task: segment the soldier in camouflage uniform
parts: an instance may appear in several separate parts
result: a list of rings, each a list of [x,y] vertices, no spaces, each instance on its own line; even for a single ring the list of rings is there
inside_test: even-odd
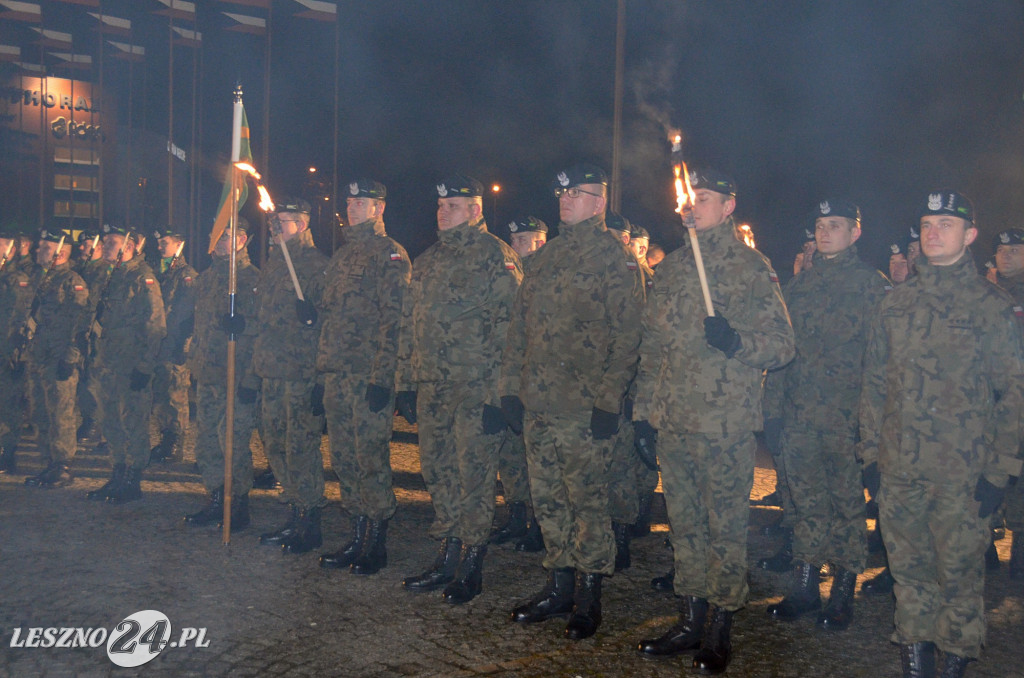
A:
[[[257,327],[256,291],[260,272],[250,261],[247,250],[249,223],[239,216],[235,243],[236,257],[235,315],[232,319],[228,313],[228,302],[231,237],[227,228],[214,247],[212,264],[197,277],[193,286],[195,318],[187,365],[196,382],[196,460],[209,499],[205,507],[184,517],[186,523],[193,526],[221,524],[225,497],[225,436],[227,416],[227,346],[231,333],[235,339],[235,398],[233,418],[231,530],[244,530],[250,523],[248,496],[254,479],[250,438],[255,427],[257,391],[242,384],[242,378],[251,362]]]
[[[262,389],[262,437],[269,464],[283,488],[283,497],[290,507],[290,517],[280,529],[260,535],[260,544],[280,546],[285,553],[303,553],[322,546],[321,509],[325,505],[323,463],[320,448],[323,425],[323,383],[316,380],[316,358],[321,325],[315,307],[308,299],[299,300],[282,251],[282,239],[288,249],[300,287],[304,292],[321,275],[328,258],[316,249],[309,227],[310,204],[301,198],[286,198],[278,203],[273,222],[277,244],[260,275],[257,287],[258,317],[251,369],[242,384],[250,390]]]
[[[436,514],[429,536],[442,540],[435,563],[423,573],[404,579],[403,586],[410,591],[430,591],[444,586],[443,599],[450,604],[463,604],[481,593],[482,567],[494,512],[494,487],[499,449],[506,429],[498,395],[498,374],[514,296],[522,275],[519,258],[510,247],[487,231],[482,208],[482,184],[469,176],[455,175],[438,184],[438,241],[416,259],[403,313],[396,382],[403,393],[400,411],[418,418],[422,471]],[[417,398],[415,407],[409,405],[413,392]]]
[[[1009,294],[1019,306],[1024,306],[1024,229],[1013,228],[1001,232],[997,235],[995,258],[997,273],[997,284]],[[1008,488],[1005,507],[1005,517],[1006,525],[1013,533],[1009,569],[1009,576],[1014,579],[1024,577],[1024,483],[1018,482]]]
[[[46,468],[39,474],[26,478],[25,485],[37,487],[62,487],[72,483],[73,477],[69,468],[77,450],[75,401],[78,381],[78,369],[82,356],[79,346],[91,318],[88,302],[88,288],[80,276],[72,270],[69,261],[73,247],[72,236],[67,232],[51,229],[41,231],[36,260],[45,272],[37,289],[30,322],[31,336],[28,348],[28,375],[35,405],[33,416],[38,433],[37,444]]]
[[[74,270],[82,277],[89,291],[87,315],[90,319],[95,312],[96,306],[107,277],[110,271],[110,264],[103,259],[99,231],[83,230],[78,236],[79,256]],[[95,435],[95,424],[99,417],[98,411],[102,401],[98,383],[93,370],[87,368],[90,364],[94,347],[91,342],[87,342],[83,359],[83,366],[79,373],[77,400],[82,421],[76,434],[77,439],[81,441]]]
[[[34,287],[32,277],[17,265],[17,237],[12,229],[5,229],[0,235],[0,260],[3,264],[0,268],[0,474],[16,472],[16,449],[20,438],[24,414],[24,397],[25,385],[23,363],[15,357],[25,343],[21,332],[28,318],[34,294]]]
[[[515,550],[523,552],[537,552],[543,549],[543,540],[539,524],[533,514],[525,446],[522,435],[508,430],[499,454],[498,469],[508,510],[508,520],[491,535],[490,543],[499,544],[516,539]],[[511,247],[520,257],[525,272],[534,253],[547,242],[548,228],[543,221],[531,215],[511,221],[509,225]]]
[[[354,574],[374,574],[387,565],[386,538],[388,523],[398,506],[393,489],[389,447],[394,413],[396,356],[403,301],[410,282],[411,262],[404,248],[386,234],[383,218],[387,187],[376,181],[360,179],[347,184],[347,225],[342,232],[342,241],[322,275],[315,279],[308,292],[322,319],[316,366],[324,385],[324,401],[333,472],[339,480],[342,506],[352,517],[352,536],[340,550],[320,556],[320,566],[327,568],[350,568]]]
[[[181,459],[184,434],[189,414],[190,373],[185,364],[186,346],[193,332],[195,294],[194,283],[197,273],[186,261],[184,256],[185,234],[170,226],[154,233],[160,253],[158,277],[163,295],[167,327],[167,333],[157,358],[153,380],[154,418],[161,437],[160,442],[151,449],[151,461],[158,462]]]
[[[104,224],[103,256],[114,268],[99,304],[96,320],[102,327],[97,344],[97,354],[93,364],[103,397],[101,428],[109,446],[113,463],[111,478],[104,486],[87,494],[87,499],[121,504],[141,498],[140,478],[149,461],[149,439],[148,422],[152,406],[151,378],[153,365],[166,331],[164,309],[159,284],[153,271],[143,258],[142,249],[145,239],[132,229],[109,224]]]
[[[816,621],[821,628],[846,629],[853,617],[853,596],[857,575],[864,571],[867,553],[864,518],[864,500],[861,465],[854,451],[857,433],[861,372],[868,322],[875,307],[891,286],[885,276],[859,260],[856,243],[861,234],[860,208],[846,200],[827,199],[819,202],[815,217],[816,251],[812,268],[790,280],[783,293],[790,314],[797,346],[797,358],[786,367],[769,373],[764,399],[778,406],[782,416],[781,449],[796,511],[793,527],[793,555],[796,560],[795,583],[781,602],[767,608],[770,617],[788,621],[821,608],[818,573],[825,563],[834,565],[833,582],[828,604]]]
[[[766,258],[740,240],[733,217],[736,189],[732,179],[712,169],[691,174],[697,199],[683,223],[693,222],[703,257],[714,315],[707,314],[695,260],[690,248],[681,248],[668,255],[660,265],[644,314],[634,420],[638,441],[658,454],[671,533],[676,575],[673,585],[682,605],[679,622],[659,638],[639,641],[638,651],[649,656],[666,656],[696,650],[692,666],[706,673],[721,673],[731,658],[730,630],[733,612],[745,604],[748,592],[746,556],[749,504],[756,444],[753,432],[761,426],[761,388],[764,370],[783,366],[795,356],[793,332],[775,273]]]
[[[581,163],[557,174],[553,190],[559,201],[559,236],[535,254],[516,301],[502,368],[502,407],[512,431],[524,431],[535,514],[543,533],[546,551],[543,565],[549,573],[548,583],[536,596],[512,610],[512,621],[529,624],[569,614],[564,636],[573,640],[593,636],[601,622],[601,586],[603,577],[614,572],[615,546],[608,503],[608,474],[612,459],[613,438],[619,426],[621,402],[636,371],[640,311],[645,294],[636,259],[624,245],[608,235],[605,220],[608,178],[601,168]]]
[[[984,553],[989,541],[988,519],[1001,502],[1007,483],[1020,474],[1024,411],[1024,348],[1018,310],[1007,294],[979,276],[968,247],[977,236],[972,205],[963,195],[949,189],[930,193],[922,206],[920,224],[922,258],[917,260],[917,275],[893,290],[878,307],[872,319],[865,359],[860,411],[861,452],[868,477],[875,468],[881,475],[878,502],[883,536],[895,585],[896,604],[894,641],[900,644],[904,676],[927,676],[936,674],[936,648],[943,654],[942,676],[963,676],[967,662],[979,655],[984,639]]]

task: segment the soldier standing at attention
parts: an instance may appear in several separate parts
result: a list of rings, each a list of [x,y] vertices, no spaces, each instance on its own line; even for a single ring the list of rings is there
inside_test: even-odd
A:
[[[429,570],[403,580],[406,590],[429,591],[445,586],[443,597],[450,604],[466,603],[482,590],[482,566],[494,512],[494,487],[499,449],[506,429],[498,395],[498,376],[513,300],[522,274],[518,257],[510,247],[488,232],[482,213],[482,184],[471,177],[456,175],[437,185],[438,204],[437,217],[439,240],[416,259],[403,313],[397,382],[400,393],[399,411],[418,419],[422,471],[436,514],[429,535],[442,540],[438,556]]]
[[[601,578],[614,573],[615,545],[608,505],[608,475],[623,396],[636,371],[640,312],[645,293],[635,257],[618,239],[609,236],[605,223],[608,177],[600,167],[581,163],[557,174],[553,188],[559,202],[559,235],[534,255],[517,297],[502,369],[502,408],[512,431],[524,433],[536,519],[540,522],[546,549],[543,565],[548,572],[548,583],[535,597],[511,610],[513,622],[532,623],[569,615],[564,636],[576,640],[593,636],[601,622]]]
[[[316,358],[321,326],[315,307],[308,299],[299,300],[281,248],[287,246],[303,294],[323,271],[328,258],[316,249],[309,227],[310,204],[301,198],[286,198],[278,202],[272,224],[277,248],[271,252],[257,284],[258,317],[251,369],[241,384],[252,390],[262,387],[262,437],[269,464],[283,488],[283,497],[290,507],[290,516],[280,529],[260,535],[260,544],[282,547],[283,553],[303,553],[322,546],[321,509],[325,505],[323,463],[320,449],[324,416],[323,384],[316,380]]]
[[[708,317],[692,249],[678,248],[660,264],[644,313],[634,420],[637,438],[658,455],[671,533],[676,575],[673,583],[682,608],[678,622],[659,638],[639,641],[638,651],[649,656],[667,656],[698,649],[692,666],[705,673],[723,673],[731,657],[730,631],[733,613],[745,604],[747,596],[747,533],[756,444],[753,432],[762,426],[761,391],[764,370],[783,366],[794,357],[794,336],[775,273],[765,257],[739,239],[733,215],[736,205],[736,187],[731,178],[712,169],[692,174],[696,198],[691,214],[702,253],[715,314]]]
[[[941,651],[941,676],[963,676],[968,662],[979,655],[985,634],[984,585],[984,553],[989,543],[989,518],[1000,504],[1007,484],[1021,472],[1021,423],[1024,419],[1024,345],[1018,312],[1010,296],[979,276],[968,247],[977,237],[973,207],[966,197],[952,189],[930,193],[922,206],[920,222],[922,257],[917,260],[917,275],[895,289],[880,303],[872,319],[865,359],[860,411],[861,451],[867,472],[874,465],[880,473],[878,502],[882,532],[893,578],[896,601],[894,642],[899,643],[904,676],[936,676],[936,650]]]
[[[103,259],[99,231],[83,230],[78,236],[79,255],[75,270],[83,279],[89,292],[88,299],[88,318],[92,319],[105,280],[110,270],[110,264]],[[82,441],[96,434],[95,424],[99,417],[98,410],[101,404],[101,396],[98,383],[92,371],[85,369],[91,361],[90,353],[93,348],[87,333],[81,348],[84,352],[82,369],[79,374],[77,399],[82,421],[76,433],[77,440]],[[88,333],[88,326],[83,329]]]
[[[37,443],[46,468],[37,475],[26,478],[25,485],[52,488],[70,485],[74,479],[69,467],[77,449],[75,402],[78,378],[78,369],[82,356],[76,341],[92,317],[88,313],[88,288],[80,276],[72,270],[69,261],[73,247],[71,233],[55,230],[42,230],[37,249],[37,262],[46,273],[39,281],[30,322],[33,329],[28,348],[28,373],[35,406],[33,416],[38,432]]]
[[[236,257],[236,280],[235,315],[233,320],[228,313],[228,300],[231,241],[230,230],[226,229],[216,244],[210,266],[197,276],[193,287],[195,316],[194,330],[188,356],[188,368],[196,380],[196,432],[195,455],[204,486],[210,499],[204,508],[184,516],[184,521],[191,526],[220,525],[223,518],[227,384],[227,345],[231,332],[235,335],[236,380],[233,431],[231,529],[243,530],[251,523],[247,497],[254,481],[250,440],[255,425],[257,389],[242,385],[242,378],[251,361],[257,326],[257,302],[255,294],[260,272],[250,261],[247,250],[249,223],[239,216],[235,243]]]
[[[0,270],[0,474],[16,472],[16,449],[20,438],[24,414],[24,363],[16,359],[16,353],[24,346],[24,336],[20,333],[28,318],[34,294],[34,287],[30,275],[17,266],[17,236],[13,228],[7,227],[0,234],[0,261],[4,262]]]
[[[409,284],[411,265],[405,249],[386,234],[384,220],[386,186],[376,181],[361,179],[349,183],[346,197],[347,219],[340,243],[323,273],[311,285],[309,294],[318,309],[322,322],[316,367],[324,383],[324,401],[333,472],[339,480],[342,506],[352,517],[352,536],[339,551],[320,555],[321,568],[350,568],[354,574],[373,574],[387,565],[386,538],[388,523],[398,506],[393,489],[389,447],[394,411],[396,357],[403,300]]]
[[[815,215],[816,250],[812,268],[790,280],[782,293],[791,317],[798,355],[787,367],[769,373],[765,399],[773,402],[781,414],[783,459],[796,512],[793,521],[793,555],[796,561],[793,586],[780,603],[767,606],[770,617],[788,621],[820,609],[819,571],[826,562],[834,566],[830,602],[816,620],[821,628],[844,630],[853,618],[853,599],[856,577],[864,570],[867,554],[861,465],[855,453],[863,355],[871,313],[891,286],[883,275],[859,259],[856,243],[862,233],[860,208],[846,200],[827,199],[819,202]]]
[[[144,240],[134,229],[104,224],[103,251],[105,260],[115,266],[102,298],[97,303],[102,305],[95,320],[102,325],[94,365],[103,397],[101,429],[110,449],[113,465],[111,479],[102,487],[87,494],[87,499],[121,504],[141,499],[140,478],[149,461],[149,417],[152,407],[151,372],[166,331],[164,308],[159,284],[152,270],[142,256]]]
[[[184,259],[185,234],[172,227],[154,232],[160,254],[158,277],[162,291],[166,317],[167,333],[158,356],[153,379],[154,408],[153,413],[162,439],[151,451],[151,462],[181,461],[184,434],[189,414],[188,392],[190,385],[190,375],[185,363],[185,349],[193,330],[195,297],[194,284],[197,273]]]

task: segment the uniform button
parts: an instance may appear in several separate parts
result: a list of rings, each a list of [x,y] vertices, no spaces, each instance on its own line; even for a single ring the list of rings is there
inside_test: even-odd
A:
[[[560,366],[564,367],[565,365],[565,363],[560,361],[559,364]]]

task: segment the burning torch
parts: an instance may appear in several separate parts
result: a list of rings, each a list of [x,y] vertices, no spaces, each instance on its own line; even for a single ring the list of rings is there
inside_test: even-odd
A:
[[[690,181],[688,170],[682,159],[682,136],[677,133],[672,139],[672,157],[677,204],[675,212],[680,214],[682,223],[688,233],[698,273],[708,317],[715,315],[713,304],[711,298],[704,265],[696,231],[696,225],[692,210],[696,197]]]

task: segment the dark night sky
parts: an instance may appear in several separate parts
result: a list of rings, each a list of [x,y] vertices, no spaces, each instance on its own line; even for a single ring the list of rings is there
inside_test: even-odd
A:
[[[924,193],[943,186],[957,187],[975,198],[982,235],[975,256],[986,258],[991,236],[1002,227],[1021,225],[1024,191],[1024,5],[1019,0],[854,2],[628,0],[622,212],[666,243],[679,242],[664,122],[682,129],[690,165],[711,164],[734,175],[740,187],[737,217],[752,224],[760,248],[787,275],[810,211],[822,196],[850,196],[864,212],[863,254],[877,266],[886,266],[888,242],[903,238]],[[434,240],[434,183],[454,170],[502,184],[494,232],[505,237],[508,219],[526,212],[557,223],[557,204],[548,186],[555,171],[576,160],[593,160],[610,171],[616,1],[383,0],[340,2],[340,177],[373,176],[389,185],[388,228],[414,255]],[[327,171],[332,161],[334,42],[331,25],[293,17],[302,8],[293,0],[273,1],[270,166],[265,173],[273,193],[302,192],[309,164]],[[214,168],[227,156],[232,84],[242,78],[257,160],[262,156],[264,38],[226,32],[223,11],[261,15],[260,11],[213,0],[199,1],[199,27],[204,32],[202,98],[204,178],[203,215],[211,216],[221,189]],[[146,92],[136,78],[135,101],[145,100],[147,129],[166,136],[167,20],[149,13],[162,6],[154,0],[103,0],[104,12],[136,20],[136,42],[147,46]],[[97,36],[84,8],[44,0],[44,26],[70,31],[94,53]],[[191,52],[177,47],[175,137],[186,141],[190,133]],[[24,25],[0,24],[0,41],[30,41]],[[486,199],[485,213],[491,221],[492,200]]]

